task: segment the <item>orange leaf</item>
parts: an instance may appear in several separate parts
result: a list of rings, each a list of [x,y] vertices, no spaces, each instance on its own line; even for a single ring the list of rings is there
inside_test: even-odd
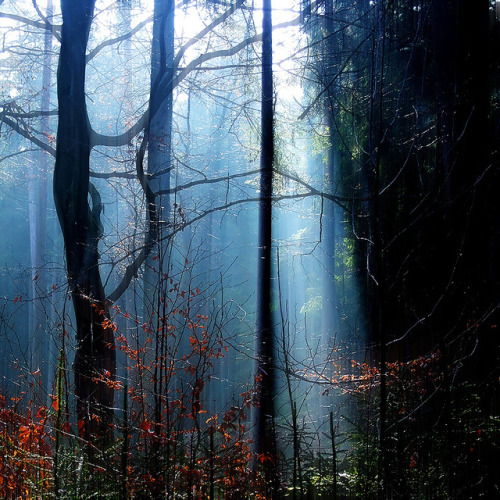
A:
[[[22,444],[24,444],[29,440],[30,434],[30,429],[28,426],[22,425],[19,428],[19,438]]]

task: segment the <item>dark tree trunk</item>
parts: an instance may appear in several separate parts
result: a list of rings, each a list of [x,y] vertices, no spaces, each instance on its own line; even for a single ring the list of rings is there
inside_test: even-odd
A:
[[[97,433],[102,439],[109,431],[112,418],[113,392],[105,383],[97,381],[103,377],[113,380],[115,373],[115,359],[113,331],[109,324],[108,308],[99,270],[98,243],[102,232],[99,218],[101,209],[100,197],[95,188],[89,183],[90,129],[85,100],[85,55],[94,9],[95,0],[82,0],[78,2],[62,0],[63,23],[58,75],[58,93],[59,115],[56,158],[54,177],[54,198],[65,244],[67,272],[75,311],[77,345],[74,364],[75,380],[75,394],[77,401],[77,415],[82,436],[87,439]],[[92,208],[88,202],[89,193],[92,200]]]
[[[334,13],[333,0],[327,0],[325,4],[325,18],[324,22],[325,36],[323,52],[323,84],[327,89],[324,100],[324,118],[327,128],[328,140],[326,160],[324,171],[324,184],[326,192],[335,194],[335,177],[337,164],[335,111],[334,106],[335,99],[334,88],[331,84],[335,71],[335,44],[333,19]],[[335,280],[335,253],[336,231],[335,204],[327,202],[323,205],[322,242],[322,259],[324,268],[322,275],[322,329],[323,341],[327,350],[331,338],[335,336],[337,329],[338,304],[336,299]]]
[[[264,0],[263,24],[262,71],[261,145],[261,162],[260,195],[261,199],[259,211],[257,306],[257,339],[258,373],[260,377],[259,407],[257,413],[257,453],[262,457],[272,458],[275,454],[274,409],[275,383],[274,370],[275,366],[274,340],[271,309],[271,261],[272,227],[273,162],[274,156],[273,95],[272,50],[272,27],[271,0]],[[269,497],[271,499],[273,486],[270,481],[276,478],[268,478]],[[272,460],[265,460],[267,473]]]
[[[167,192],[170,187],[172,123],[173,100],[172,90],[174,51],[174,22],[175,4],[173,0],[155,0],[154,9],[153,35],[151,61],[150,121],[148,125],[148,162],[147,169],[149,176],[149,185],[153,193]],[[144,311],[145,321],[151,321],[155,307],[155,291],[158,287],[158,276],[154,269],[154,263],[153,258],[160,258],[159,264],[163,263],[162,249],[158,246],[153,248],[146,262],[144,279],[145,285],[145,300]],[[155,204],[154,210],[148,210],[149,234],[150,240],[154,244],[160,240],[169,215],[169,194],[157,194],[146,201]]]

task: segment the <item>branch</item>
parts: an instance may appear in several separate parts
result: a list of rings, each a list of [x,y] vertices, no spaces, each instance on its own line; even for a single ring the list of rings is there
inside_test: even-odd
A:
[[[124,146],[130,144],[133,138],[139,134],[144,128],[149,119],[149,107],[138,121],[130,128],[122,134],[114,136],[109,136],[98,133],[92,129],[90,131],[90,141],[91,147],[100,146],[108,146],[115,147]]]
[[[114,178],[137,179],[137,175],[133,173],[131,172],[133,171],[121,172],[116,172],[116,171],[105,173],[96,172],[90,171],[89,174],[90,177],[97,178],[105,179]]]
[[[127,266],[126,270],[119,284],[113,292],[108,295],[108,300],[112,302],[116,302],[126,290],[151,251],[153,242],[147,241],[142,247],[135,250],[140,252],[131,264]],[[258,203],[262,201],[263,197],[253,197],[244,199],[237,200],[218,206],[203,211],[193,218],[182,223],[173,228],[170,233],[162,237],[159,241],[166,241],[185,229],[211,214],[232,208],[232,207],[247,203]],[[313,192],[299,193],[288,195],[282,195],[273,197],[271,201],[276,202],[295,199],[301,199],[313,196],[317,196],[319,192],[315,190]],[[319,194],[338,203],[336,196],[321,193]],[[115,266],[127,257],[127,255],[113,264]],[[227,180],[228,177],[217,179],[217,181]],[[239,174],[243,176],[248,174]],[[339,204],[344,208],[343,204]]]
[[[60,42],[61,41],[61,37],[59,33],[56,33],[56,27],[49,21],[47,17],[43,15],[37,4],[37,0],[32,0],[33,5],[36,11],[39,16],[43,21],[45,25],[45,29],[51,32],[56,39]],[[52,10],[50,13],[52,14]]]
[[[122,279],[114,291],[108,295],[107,300],[112,303],[115,303],[123,294],[128,288],[133,278],[137,276],[137,272],[145,261],[151,251],[151,247],[149,245],[145,245],[141,250],[139,254],[136,258],[126,269],[124,275]]]
[[[15,152],[8,155],[4,156],[0,158],[0,163],[13,157],[26,153],[31,152],[38,151],[38,149],[23,149],[25,150]]]
[[[216,212],[227,210],[232,207],[246,203],[259,203],[265,199],[262,197],[250,197],[252,198],[241,199],[226,203],[222,205],[205,210],[192,219],[184,222],[180,224],[172,230],[172,232],[161,239],[162,241],[170,238],[179,232],[209,215]],[[298,199],[303,199],[308,197],[321,195],[337,203],[337,197],[325,193],[321,193],[315,190],[315,192],[298,193],[286,195],[280,195],[272,197],[271,201],[275,203],[280,201]]]
[[[39,117],[54,116],[58,116],[58,109],[54,110],[43,110],[33,111],[25,113],[17,112],[4,112],[4,116],[8,117],[26,119],[30,119]]]
[[[61,25],[54,25],[49,22],[45,23],[46,22],[35,21],[31,19],[21,16],[14,14],[4,13],[0,13],[0,18],[3,18],[17,21],[39,29],[51,31],[54,37],[60,42],[61,40]]]
[[[147,258],[156,242],[158,234],[158,215],[155,201],[156,195],[151,188],[149,182],[147,175],[145,175],[143,164],[146,150],[149,140],[149,133],[150,123],[146,122],[145,133],[139,150],[136,155],[136,171],[137,177],[145,194],[148,213],[148,219],[149,227],[145,237],[145,242],[139,254],[127,268],[120,282],[114,291],[109,295],[107,299],[112,302],[116,302],[127,289],[132,279],[136,276],[137,272]]]
[[[174,60],[173,65],[174,68],[178,67],[179,63],[189,47],[190,47],[202,39],[205,35],[211,31],[217,26],[225,21],[229,17],[240,7],[241,7],[245,0],[239,0],[220,16],[207,26],[201,31],[187,42],[179,50],[177,55]]]
[[[179,72],[173,79],[172,86],[172,90],[176,87],[193,71],[200,65],[207,61],[220,57],[227,57],[235,54],[252,43],[258,42],[262,40],[262,34],[260,33],[244,40],[235,46],[228,49],[223,49],[200,55]],[[100,146],[105,146],[118,147],[130,144],[131,140],[144,129],[149,120],[150,108],[148,108],[139,120],[132,127],[122,134],[115,136],[109,136],[98,133],[93,130],[90,131],[90,141],[91,147]],[[278,29],[290,27],[300,24],[300,16],[293,20],[275,25],[273,29]],[[168,88],[168,82],[160,82],[162,89]],[[166,97],[161,91],[159,93],[160,101]],[[226,13],[232,11],[230,8]]]
[[[190,188],[199,185],[211,184],[221,182],[226,182],[235,178],[243,177],[260,173],[260,169],[250,171],[231,175],[223,177],[212,179],[202,179],[197,181],[193,181],[185,184],[176,186],[172,188],[159,191],[157,195],[175,194],[179,192]]]
[[[55,157],[56,153],[55,149],[53,147],[34,136],[24,129],[17,123],[4,115],[4,113],[0,113],[0,120],[14,130],[20,135],[33,143],[50,154]]]
[[[249,45],[258,42],[262,41],[262,33],[258,33],[242,41],[236,45],[227,49],[222,49],[202,54],[189,63],[184,69],[180,71],[174,79],[173,87],[175,88],[190,72],[196,69],[196,67],[210,60],[221,57],[228,57],[234,55]],[[273,28],[273,30],[277,29],[281,29],[298,25],[300,24],[300,16],[292,20],[277,24]]]
[[[86,63],[93,59],[102,49],[106,47],[122,41],[126,40],[131,37],[154,19],[152,15],[130,30],[129,32],[123,35],[113,38],[106,40],[99,44],[92,50],[86,55]]]
[[[350,61],[359,50],[366,41],[371,35],[367,35],[357,46],[349,55],[342,66],[336,74],[328,84],[321,90],[313,101],[306,108],[301,114],[298,118],[298,120],[302,120],[310,111],[320,99],[324,93],[328,91],[335,82],[343,73],[345,69]]]

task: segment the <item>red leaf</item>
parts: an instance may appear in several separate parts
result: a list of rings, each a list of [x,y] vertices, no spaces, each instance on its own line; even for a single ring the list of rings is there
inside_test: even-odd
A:
[[[83,420],[78,420],[78,432],[80,437],[83,437],[84,431],[84,429],[85,425]]]

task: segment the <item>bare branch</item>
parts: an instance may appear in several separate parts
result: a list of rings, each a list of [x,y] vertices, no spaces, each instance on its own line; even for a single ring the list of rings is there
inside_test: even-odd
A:
[[[89,177],[105,179],[114,178],[137,179],[137,175],[131,171],[123,172],[116,172],[116,171],[104,173],[90,171],[89,173]]]
[[[48,23],[37,21],[21,16],[15,14],[3,13],[0,12],[0,18],[3,18],[17,21],[28,25],[34,27],[44,30],[48,30],[52,32],[53,35],[60,43],[61,39],[61,25],[54,25],[49,22]]]
[[[196,69],[200,65],[210,60],[223,57],[228,57],[234,55],[249,45],[262,41],[262,33],[258,33],[242,41],[234,46],[227,49],[222,49],[202,54],[189,63],[184,69],[180,71],[174,79],[173,87],[175,88],[190,72]],[[273,28],[274,30],[300,25],[300,16],[292,20],[277,24]]]
[[[237,9],[241,7],[245,0],[239,0],[220,16],[193,37],[180,48],[177,55],[174,60],[173,64],[174,68],[178,67],[179,63],[186,52],[188,48],[195,44],[202,39],[205,35],[211,31],[217,26],[221,24],[234,13]]]
[[[236,178],[259,174],[261,169],[257,169],[251,171],[230,175],[223,177],[211,179],[202,179],[197,181],[193,181],[182,185],[179,185],[169,189],[159,191],[157,194],[159,195],[174,194],[179,192],[199,185],[203,185],[210,184],[227,181]]]
[[[42,110],[27,112],[26,113],[22,112],[17,112],[5,111],[4,114],[7,117],[17,118],[24,119],[30,119],[39,117],[54,116],[58,116],[58,109],[54,110]]]
[[[357,53],[360,49],[365,43],[371,35],[371,33],[365,37],[349,55],[344,62],[342,66],[327,85],[323,88],[313,100],[299,116],[297,120],[302,120],[310,111],[316,104],[321,98],[324,93],[328,91],[335,82],[343,73],[350,61]]]
[[[37,4],[37,0],[32,0],[33,5],[36,11],[39,16],[43,21],[45,25],[45,29],[51,32],[56,39],[57,39],[60,43],[61,39],[60,33],[56,32],[56,29],[59,27],[54,26],[52,22],[48,20],[48,18],[44,15],[43,14]]]
[[[14,130],[20,135],[33,143],[50,154],[55,157],[56,152],[54,148],[48,144],[39,139],[20,126],[19,124],[7,117],[4,113],[0,113],[0,120]]]
[[[86,64],[95,57],[96,57],[99,52],[106,47],[121,42],[130,38],[144,27],[153,20],[153,16],[151,16],[146,19],[137,25],[128,32],[127,33],[117,37],[108,39],[99,44],[86,55]]]
[[[115,136],[109,136],[98,133],[91,129],[90,136],[91,147],[100,146],[108,146],[115,147],[124,146],[130,144],[133,138],[139,134],[144,129],[146,124],[149,119],[149,107],[135,124],[123,133]]]

